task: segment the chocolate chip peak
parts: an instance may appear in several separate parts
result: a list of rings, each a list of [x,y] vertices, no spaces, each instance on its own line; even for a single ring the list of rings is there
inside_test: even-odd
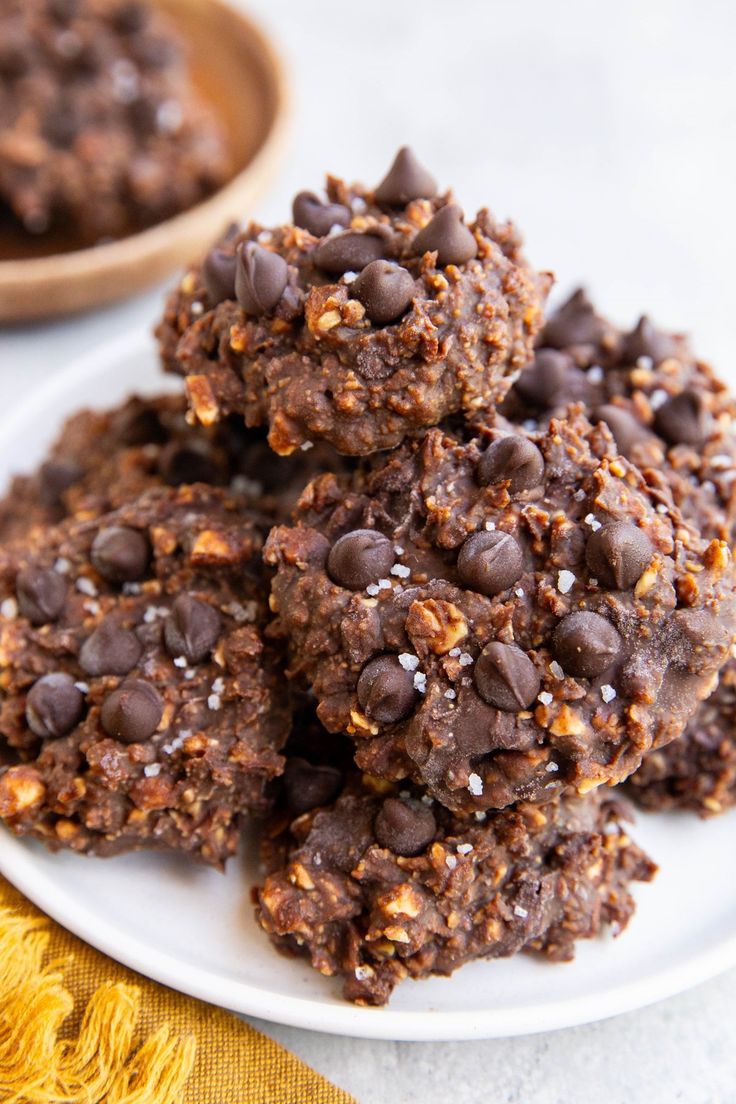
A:
[[[289,808],[292,813],[299,815],[317,807],[329,804],[337,797],[342,785],[343,778],[341,770],[328,765],[315,765],[300,757],[290,757],[287,762],[284,772],[284,787]]]
[[[398,152],[387,174],[375,190],[375,198],[377,203],[389,206],[403,206],[414,199],[423,198],[431,198],[437,194],[437,184],[433,177],[421,164],[409,147],[404,146]]]
[[[651,435],[644,425],[635,418],[633,414],[614,404],[605,404],[595,409],[594,418],[606,423],[613,437],[617,448],[621,455],[630,458],[635,446],[647,440]]]
[[[418,257],[428,252],[437,252],[437,265],[444,266],[451,264],[459,265],[472,260],[477,254],[477,242],[472,232],[464,223],[461,209],[457,205],[451,204],[441,208],[428,224],[417,234],[413,244],[413,251]]]
[[[541,348],[537,352],[531,365],[522,371],[514,386],[515,390],[529,402],[544,409],[552,407],[564,399],[568,375],[573,366],[572,361],[568,354],[552,348]]]
[[[332,276],[339,276],[346,272],[360,272],[370,263],[383,257],[385,248],[383,238],[376,234],[356,231],[348,231],[326,238],[312,253],[313,264]]]
[[[68,674],[56,672],[42,677],[32,687],[26,699],[26,719],[31,729],[38,737],[54,739],[65,735],[73,729],[81,717],[84,699],[82,694]]]
[[[80,649],[79,658],[80,665],[85,672],[94,676],[127,674],[135,667],[142,654],[142,646],[135,633],[118,625],[111,618],[103,621],[85,641]]]
[[[283,257],[251,241],[240,245],[236,252],[235,294],[238,302],[246,313],[253,316],[265,315],[274,309],[280,300],[286,286],[288,277],[288,266]]]
[[[380,578],[388,576],[395,559],[394,549],[390,541],[380,533],[374,530],[363,529],[350,532],[339,538],[330,551],[327,562],[328,573],[335,583],[352,590],[361,590],[372,583],[377,583]]]
[[[149,739],[157,729],[163,714],[163,701],[155,688],[144,680],[132,679],[126,681],[106,698],[102,706],[100,717],[101,724],[106,733],[114,738],[126,743],[138,743]]]
[[[228,252],[216,245],[207,255],[202,266],[202,281],[211,304],[216,305],[221,302],[235,299],[236,257],[234,252]]]
[[[480,695],[487,703],[505,712],[517,712],[530,706],[539,692],[540,678],[533,663],[525,653],[516,646],[494,641],[486,646],[476,662],[474,670],[474,681]]]
[[[615,661],[622,647],[622,642],[618,632],[610,622],[600,615],[590,611],[581,611],[569,614],[559,622],[553,636],[553,652],[566,674],[576,677],[594,678],[606,671]]]
[[[99,531],[92,544],[90,556],[93,565],[102,577],[111,582],[118,583],[140,580],[145,575],[150,559],[150,545],[145,535],[139,531],[128,527],[113,526]]]
[[[643,530],[627,522],[619,521],[606,524],[590,535],[586,547],[586,561],[592,573],[604,586],[621,590],[632,589],[651,560],[653,553],[651,543]]]
[[[415,705],[418,695],[414,687],[413,674],[402,666],[396,655],[384,655],[372,660],[364,667],[357,684],[357,695],[361,707],[369,718],[383,724],[393,724],[409,715]]]
[[[464,542],[458,557],[458,573],[463,584],[471,589],[488,596],[494,596],[506,590],[516,582],[523,572],[523,555],[518,542],[510,535],[500,531],[493,530],[480,532],[472,535]]]
[[[710,417],[701,394],[695,391],[686,390],[668,399],[657,409],[655,416],[655,428],[670,445],[686,444],[696,446],[701,445],[707,438],[710,431]]]
[[[406,311],[415,294],[415,285],[411,274],[404,268],[395,263],[384,260],[376,260],[367,265],[351,286],[351,292],[363,305],[370,320],[378,324],[386,324],[396,320]]]
[[[624,353],[627,359],[634,363],[641,357],[649,357],[655,365],[676,354],[678,346],[672,336],[656,328],[648,317],[644,315],[639,320],[633,331],[627,335],[624,345]]]
[[[19,572],[16,581],[16,593],[20,613],[34,625],[41,625],[55,620],[63,610],[66,598],[67,586],[63,577],[56,572],[35,567],[28,567]]]
[[[375,819],[374,830],[377,841],[380,845],[396,854],[409,857],[418,855],[425,850],[436,834],[436,821],[431,809],[422,803],[414,800],[389,797],[385,800]]]
[[[217,641],[221,626],[221,620],[217,611],[207,603],[184,593],[177,598],[165,623],[164,634],[167,650],[172,657],[184,656],[190,663],[199,663],[209,655]]]
[[[560,349],[570,345],[598,344],[605,332],[605,323],[596,313],[593,305],[584,289],[580,288],[576,290],[548,321],[544,329],[543,340],[545,344]]]
[[[292,208],[293,220],[295,225],[307,230],[316,237],[325,237],[334,226],[348,227],[351,220],[351,213],[348,207],[341,204],[322,202],[313,192],[301,191],[294,199]]]
[[[529,439],[516,435],[509,435],[492,442],[481,457],[476,470],[476,475],[479,483],[483,486],[508,481],[508,493],[515,494],[539,486],[542,481],[544,473],[544,460],[539,449]]]

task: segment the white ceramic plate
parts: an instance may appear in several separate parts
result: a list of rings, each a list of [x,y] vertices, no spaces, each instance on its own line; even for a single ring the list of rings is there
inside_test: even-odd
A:
[[[67,854],[53,855],[0,829],[0,870],[45,912],[100,950],[156,980],[218,1005],[286,1024],[370,1038],[440,1040],[511,1036],[580,1024],[637,1008],[688,988],[736,964],[736,883],[724,873],[732,869],[736,818],[731,814],[704,824],[687,815],[640,816],[634,836],[662,866],[654,885],[636,887],[638,911],[621,939],[605,937],[581,944],[575,963],[559,967],[522,956],[508,961],[471,963],[449,978],[402,984],[385,1010],[352,1007],[341,1000],[338,982],[314,973],[304,962],[280,957],[254,923],[249,891],[259,875],[246,840],[243,860],[233,860],[226,875],[190,866],[177,857],[145,853],[104,861]],[[50,378],[43,389],[5,415],[0,448],[0,486],[13,471],[31,469],[57,432],[63,417],[83,405],[113,405],[133,389],[148,393],[178,385],[159,377],[151,340],[142,335],[113,342]]]

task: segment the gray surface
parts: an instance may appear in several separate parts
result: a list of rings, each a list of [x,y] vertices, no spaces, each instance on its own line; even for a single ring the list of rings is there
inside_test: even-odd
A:
[[[320,0],[305,4],[255,0],[250,4],[277,33],[291,62],[295,107],[292,152],[258,214],[267,220],[284,217],[294,190],[318,186],[323,168],[376,181],[397,144],[409,140],[469,209],[484,202],[519,220],[536,264],[555,267],[563,290],[584,274],[608,313],[627,322],[645,306],[667,325],[693,331],[702,354],[714,358],[723,374],[733,373],[733,297],[736,83],[733,61],[736,9],[725,0],[685,3],[680,0],[622,0],[614,6],[574,2],[556,6],[540,0],[501,5],[483,0],[374,0],[370,7]],[[366,1104],[490,1101],[494,1104],[610,1104],[732,1104],[736,1097],[736,974],[731,973],[671,1001],[605,1023],[523,1039],[464,1044],[388,1044],[334,1038],[293,1029],[260,1025]],[[58,366],[104,339],[152,324],[160,307],[159,291],[109,310],[68,322],[0,333],[0,373],[7,405]]]

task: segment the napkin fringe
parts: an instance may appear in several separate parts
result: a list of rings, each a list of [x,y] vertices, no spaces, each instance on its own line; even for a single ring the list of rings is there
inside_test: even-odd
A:
[[[0,908],[0,1099],[6,1104],[153,1104],[176,1104],[193,1069],[197,1044],[193,1036],[175,1037],[165,1024],[138,1045],[134,1036],[140,1008],[140,989],[123,983],[102,984],[88,1001],[76,1039],[59,1039],[59,1032],[75,1004],[64,984],[63,968],[70,960],[45,962],[50,937],[45,920],[26,917],[11,909]]]

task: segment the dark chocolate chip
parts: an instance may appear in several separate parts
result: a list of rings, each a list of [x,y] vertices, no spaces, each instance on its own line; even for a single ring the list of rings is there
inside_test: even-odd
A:
[[[450,264],[459,265],[472,260],[477,254],[477,242],[472,232],[464,223],[461,209],[453,203],[441,208],[428,224],[416,236],[412,248],[415,255],[420,256],[428,252],[437,252],[437,265],[443,267]]]
[[[67,590],[67,584],[61,575],[52,570],[30,567],[20,571],[16,579],[16,594],[20,611],[33,625],[41,625],[55,620],[64,608]]]
[[[299,757],[292,757],[287,760],[284,772],[284,787],[289,810],[297,816],[314,808],[330,804],[338,795],[342,787],[343,777],[341,770],[328,765],[314,765]]]
[[[374,194],[377,203],[389,206],[404,206],[413,199],[435,197],[438,185],[432,176],[417,159],[412,150],[405,146],[400,148],[387,174],[376,189]]]
[[[641,357],[649,357],[656,366],[669,357],[676,355],[677,349],[677,343],[671,335],[657,329],[652,323],[648,317],[644,315],[639,320],[633,331],[627,335],[624,344],[624,355],[627,360],[634,363]]]
[[[142,645],[134,632],[121,627],[111,620],[104,620],[85,641],[80,649],[79,658],[80,665],[85,672],[94,676],[126,674],[136,666],[142,654]]]
[[[611,404],[605,404],[595,409],[594,418],[606,423],[613,437],[619,453],[629,459],[636,446],[643,443],[652,437],[644,425],[638,421],[634,415],[618,406]]]
[[[584,289],[577,289],[548,321],[543,332],[543,344],[559,349],[572,345],[597,345],[605,334],[605,323],[598,316]]]
[[[477,592],[489,596],[494,596],[507,589],[517,581],[523,572],[523,554],[518,542],[511,536],[501,531],[494,530],[478,532],[469,537],[461,547],[457,565],[460,578],[464,585]]]
[[[216,245],[206,256],[202,266],[201,278],[209,300],[213,306],[227,300],[235,300],[236,262],[235,252],[229,252]]]
[[[380,533],[374,530],[363,529],[350,532],[339,538],[330,550],[327,562],[327,570],[332,580],[339,585],[352,590],[360,590],[388,575],[396,559],[392,543]]]
[[[527,401],[544,409],[550,408],[564,401],[569,376],[574,366],[572,360],[567,354],[552,348],[541,348],[537,352],[531,365],[522,371],[514,386],[515,390]]]
[[[618,632],[610,622],[598,614],[588,611],[580,611],[569,614],[560,621],[554,632],[552,643],[554,655],[566,674],[576,677],[594,678],[606,671],[615,661],[621,650],[622,642]]]
[[[492,442],[481,457],[476,469],[476,475],[479,483],[483,486],[508,481],[508,491],[513,494],[534,488],[541,484],[544,474],[544,459],[539,449],[528,439],[520,436],[510,435]]]
[[[102,577],[111,582],[118,583],[137,581],[143,578],[149,565],[151,550],[146,536],[138,530],[122,526],[113,526],[99,531],[91,546],[90,557],[92,564]]]
[[[351,286],[351,294],[362,303],[370,320],[378,324],[386,324],[396,320],[406,311],[415,295],[415,285],[411,274],[404,268],[392,262],[384,260],[376,260],[367,265]]]
[[[604,525],[589,536],[586,547],[586,562],[594,577],[606,587],[624,590],[632,589],[651,560],[653,553],[651,542],[641,528],[627,522],[615,521]]]
[[[333,226],[347,227],[351,220],[351,210],[342,204],[322,202],[313,192],[302,191],[294,198],[292,210],[294,224],[307,230],[316,237],[324,237],[329,233]]]
[[[166,431],[162,424],[158,413],[153,407],[143,407],[133,406],[123,412],[122,416],[117,419],[114,428],[122,444],[129,446],[138,446],[148,444],[163,443],[167,437]]]
[[[325,238],[315,249],[312,254],[312,260],[315,266],[332,275],[338,276],[349,271],[360,272],[369,264],[383,257],[385,248],[384,239],[376,234],[348,231]]]
[[[52,673],[42,677],[32,687],[26,699],[26,720],[32,731],[39,737],[54,739],[65,735],[73,729],[82,715],[84,699],[83,695],[69,675],[62,673]]]
[[[389,797],[385,799],[375,819],[374,830],[377,842],[383,847],[398,855],[407,857],[416,856],[423,852],[432,841],[436,833],[436,820],[431,809],[419,801]]]
[[[238,246],[236,257],[235,294],[238,302],[247,313],[254,316],[265,315],[274,309],[280,300],[288,281],[288,266],[286,261],[278,254],[265,249],[253,241]]]
[[[221,630],[221,619],[219,614],[210,604],[183,593],[177,598],[165,623],[164,634],[167,649],[172,657],[184,656],[190,663],[198,663],[208,657],[217,641]]]
[[[103,703],[100,714],[101,725],[108,735],[125,743],[138,743],[147,740],[155,733],[163,714],[163,702],[158,692],[151,684],[139,679],[132,679],[125,682],[108,696]]]
[[[382,724],[393,724],[407,717],[413,709],[418,695],[414,687],[413,674],[402,667],[396,655],[384,655],[371,660],[362,670],[357,686],[358,700],[367,717]]]
[[[63,494],[83,477],[84,472],[81,466],[74,461],[61,459],[45,462],[40,469],[40,493],[44,504],[56,508],[63,504]]]
[[[196,483],[216,484],[222,482],[225,473],[220,463],[210,454],[206,442],[193,441],[188,444],[172,441],[162,450],[158,463],[158,470],[165,482],[171,486]]]
[[[525,652],[516,646],[494,641],[486,646],[476,662],[474,670],[475,685],[482,698],[489,704],[505,712],[517,712],[530,706],[539,692],[540,678],[534,665]]]
[[[655,412],[655,427],[662,437],[671,445],[684,444],[696,446],[703,444],[707,438],[710,430],[710,418],[702,394],[687,390],[666,400]]]

